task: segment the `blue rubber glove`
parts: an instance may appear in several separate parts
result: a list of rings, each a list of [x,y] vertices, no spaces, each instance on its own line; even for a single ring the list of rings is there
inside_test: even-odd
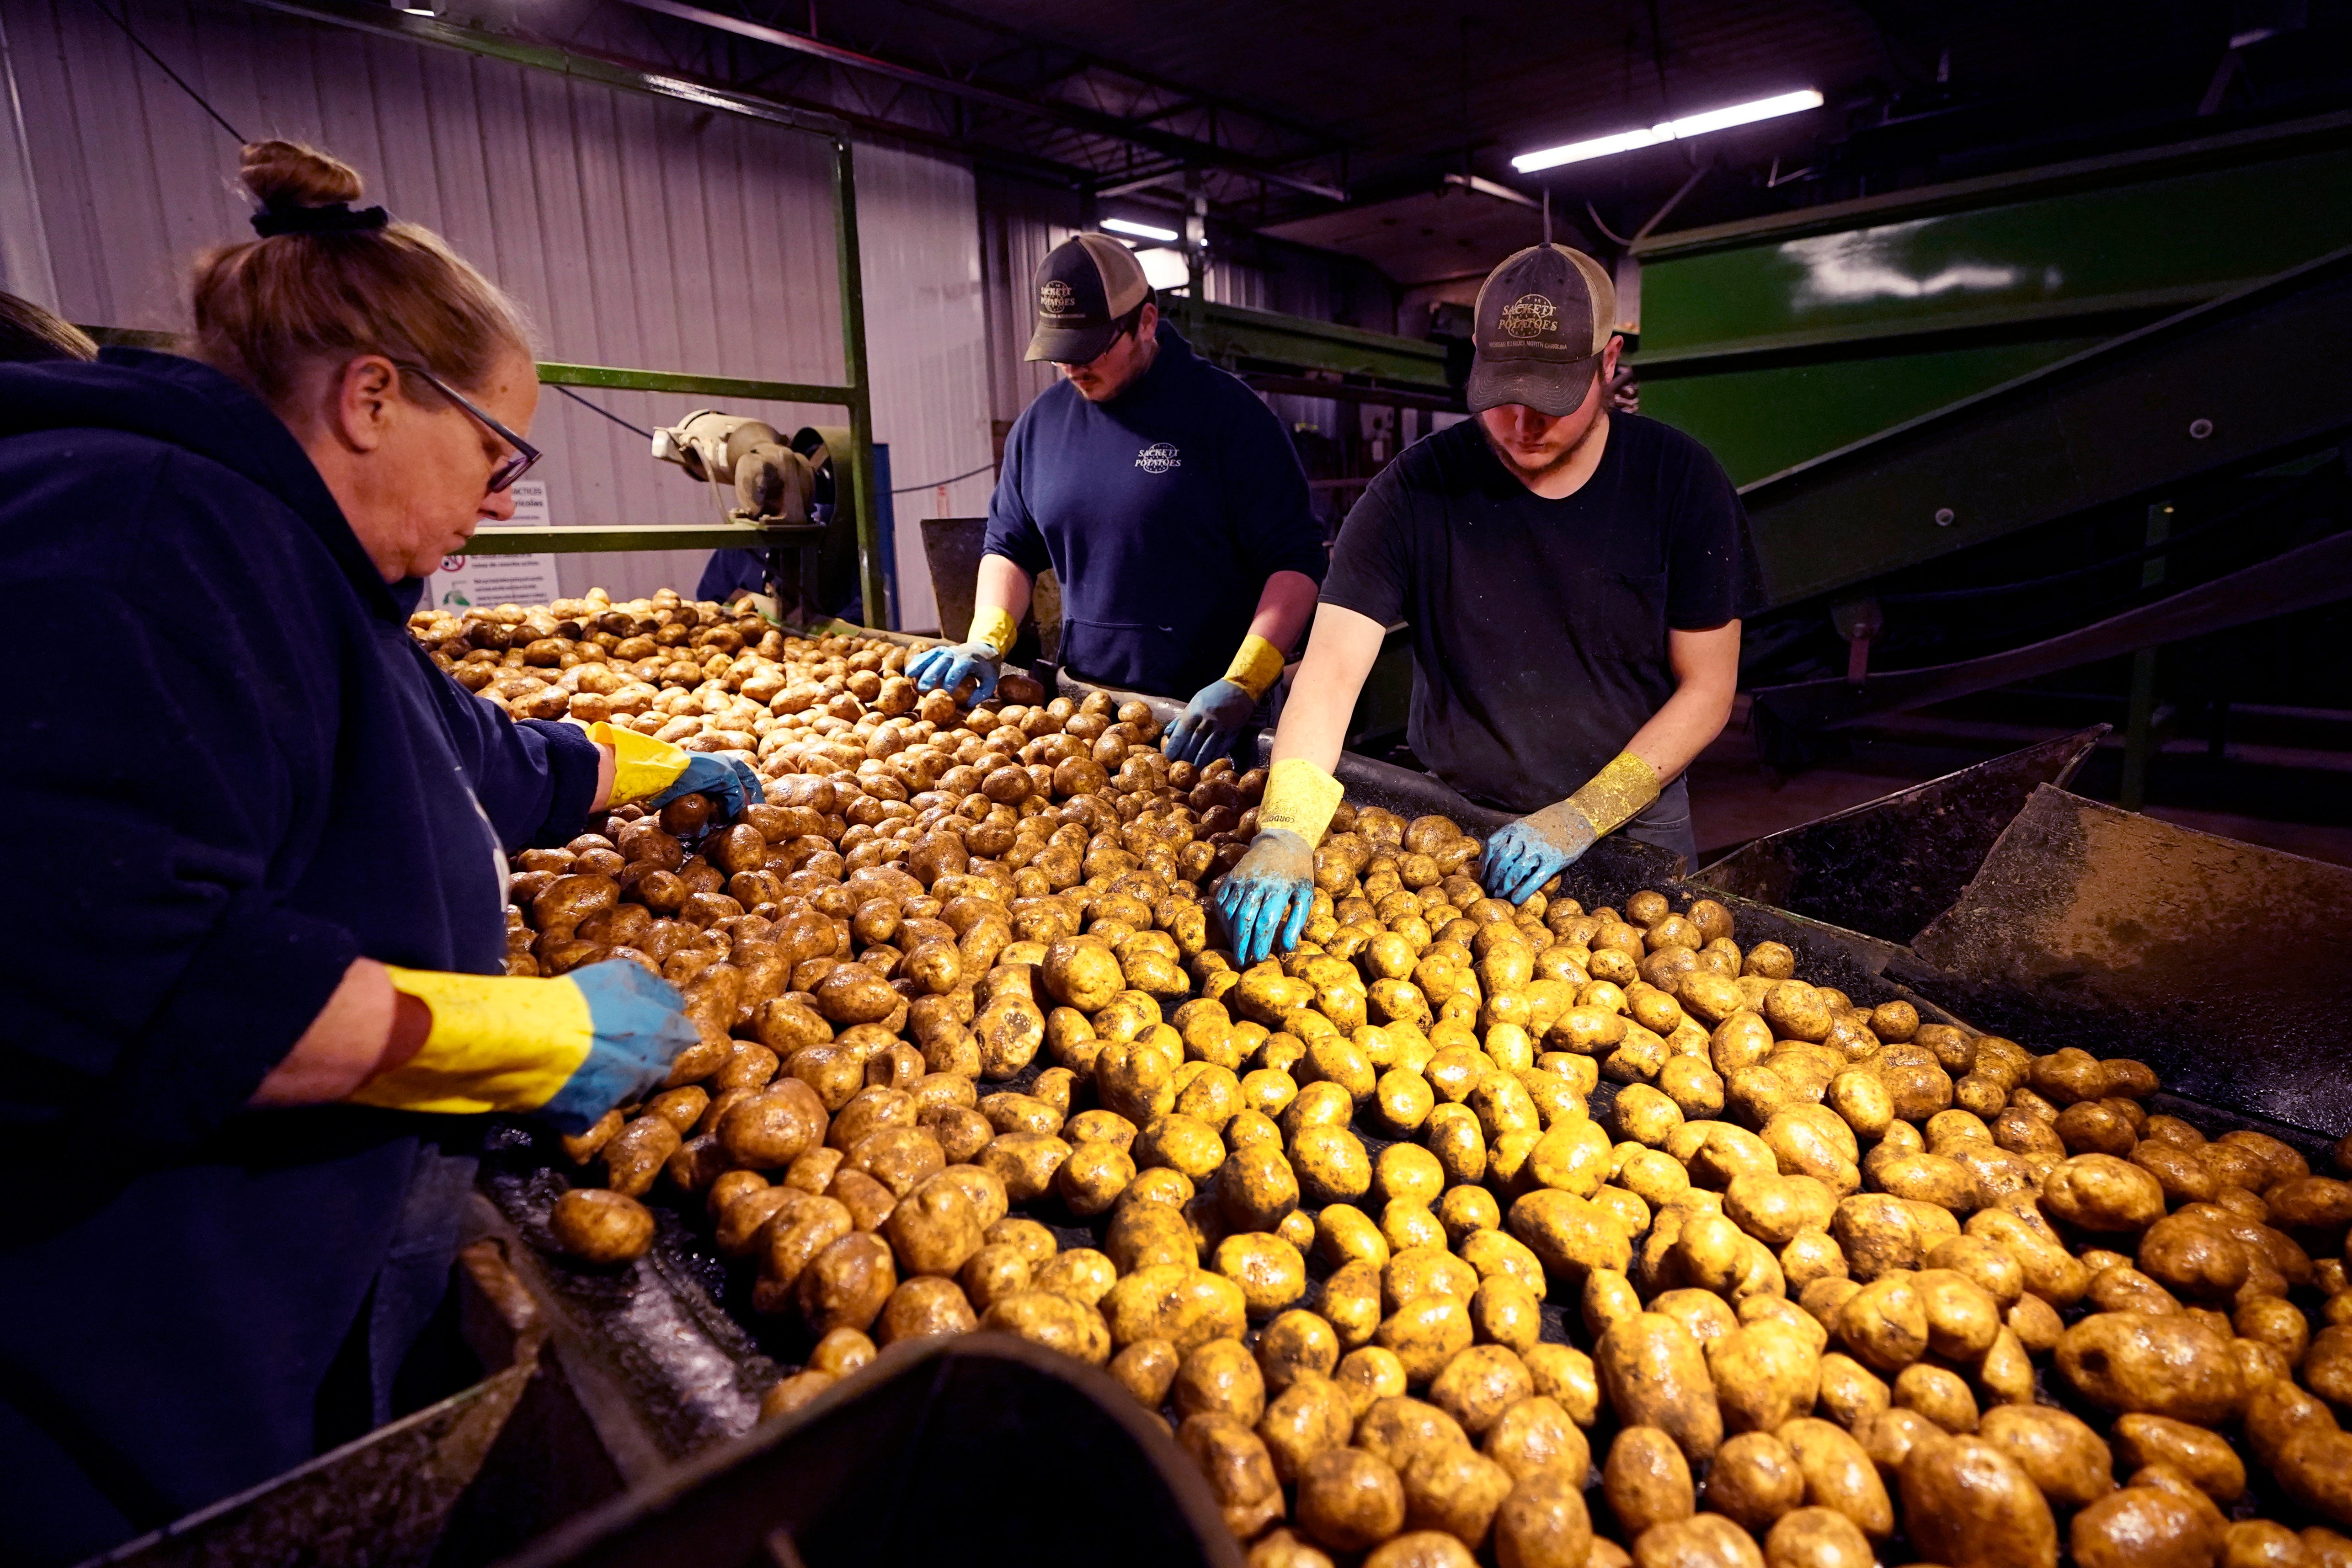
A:
[[[1296,947],[1312,909],[1314,851],[1301,835],[1278,828],[1260,832],[1216,892],[1214,901],[1231,936],[1237,959],[1244,968]]]
[[[674,987],[632,961],[597,963],[550,979],[408,970],[387,966],[394,988],[425,1003],[433,1020],[424,1045],[403,1065],[376,1075],[346,1098],[356,1103],[439,1114],[475,1114],[496,1111],[539,1114],[567,1133],[583,1132],[612,1108],[641,1099],[663,1085],[677,1055],[701,1038]]]
[[[1479,880],[1488,895],[1516,905],[1523,902],[1550,879],[1574,863],[1597,840],[1597,830],[1573,800],[1563,800],[1509,824],[1487,839],[1483,856]]]
[[[907,666],[907,674],[919,690],[944,689],[954,695],[967,680],[977,679],[978,683],[967,700],[975,704],[993,697],[998,684],[1002,656],[991,643],[977,639],[961,644],[936,647],[918,654]]]
[[[1229,752],[1234,738],[1256,709],[1257,700],[1245,688],[1228,679],[1221,679],[1200,689],[1163,738],[1162,751],[1173,761],[1202,765]]]
[[[766,804],[763,784],[756,771],[739,757],[717,753],[689,753],[689,760],[675,784],[642,802],[649,813],[688,794],[700,794],[711,798],[719,821],[734,821],[749,804]]]

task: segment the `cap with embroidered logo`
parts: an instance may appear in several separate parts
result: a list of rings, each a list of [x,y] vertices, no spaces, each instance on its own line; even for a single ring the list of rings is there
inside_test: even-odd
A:
[[[1034,273],[1034,330],[1024,359],[1082,364],[1101,356],[1118,337],[1119,321],[1150,298],[1151,290],[1139,261],[1125,245],[1105,234],[1081,233],[1052,249]]]
[[[1555,242],[1521,249],[1496,267],[1480,287],[1474,311],[1474,361],[1465,391],[1467,408],[1474,413],[1506,405],[1521,404],[1555,417],[1573,412],[1585,399],[1613,331],[1616,300],[1610,275],[1595,258]]]

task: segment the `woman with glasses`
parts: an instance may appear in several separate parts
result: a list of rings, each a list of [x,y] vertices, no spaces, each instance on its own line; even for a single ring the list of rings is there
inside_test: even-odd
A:
[[[669,985],[632,963],[602,963],[551,979],[507,973],[507,853],[578,837],[607,805],[703,791],[732,816],[760,787],[748,768],[623,732],[512,721],[439,673],[405,632],[422,577],[488,521],[509,517],[539,391],[525,330],[510,302],[430,232],[360,209],[357,174],[324,155],[275,141],[244,150],[257,237],[198,258],[189,357],[110,350],[97,362],[0,365],[0,566],[16,625],[0,810],[41,847],[14,938],[0,948],[0,1103],[19,1196],[0,1224],[0,1507],[12,1562],[71,1562],[280,1473],[392,1414],[395,1373],[443,1296],[472,1165],[440,1152],[496,1110],[576,1131],[659,1084],[696,1034]]]

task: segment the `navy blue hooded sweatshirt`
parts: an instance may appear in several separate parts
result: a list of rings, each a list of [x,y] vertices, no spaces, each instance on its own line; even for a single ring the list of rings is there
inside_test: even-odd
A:
[[[358,1330],[384,1407],[383,1379],[446,1276],[458,1194],[432,1187],[427,1120],[341,1106],[250,1113],[245,1102],[310,1025],[356,956],[433,970],[499,972],[504,950],[502,850],[578,834],[595,792],[596,749],[574,728],[514,722],[436,670],[404,629],[417,584],[385,585],[300,446],[268,408],[213,369],[170,355],[110,350],[100,363],[0,366],[0,576],[15,626],[0,730],[0,816],[17,833],[21,902],[0,952],[0,1117],[18,1195],[0,1218],[0,1517],[16,1561],[70,1560],[305,1462],[323,1438],[314,1416],[330,1365]]]
[[[1004,556],[1034,578],[1051,565],[1060,581],[1065,616],[1059,659],[1072,673],[1106,685],[1186,700],[1223,674],[1246,635],[1267,578],[1287,569],[1321,582],[1328,563],[1297,457],[1279,419],[1241,380],[1201,358],[1164,319],[1157,327],[1155,361],[1137,383],[1106,404],[1091,404],[1066,379],[1046,389],[1020,415],[1008,437],[986,526],[984,553]]]

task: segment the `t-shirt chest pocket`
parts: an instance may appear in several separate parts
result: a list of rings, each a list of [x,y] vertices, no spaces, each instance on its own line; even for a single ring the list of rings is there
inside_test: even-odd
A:
[[[1667,649],[1667,578],[1665,573],[1631,574],[1598,568],[1579,568],[1571,580],[1570,627],[1572,636],[1591,657],[1650,665],[1664,662]]]

